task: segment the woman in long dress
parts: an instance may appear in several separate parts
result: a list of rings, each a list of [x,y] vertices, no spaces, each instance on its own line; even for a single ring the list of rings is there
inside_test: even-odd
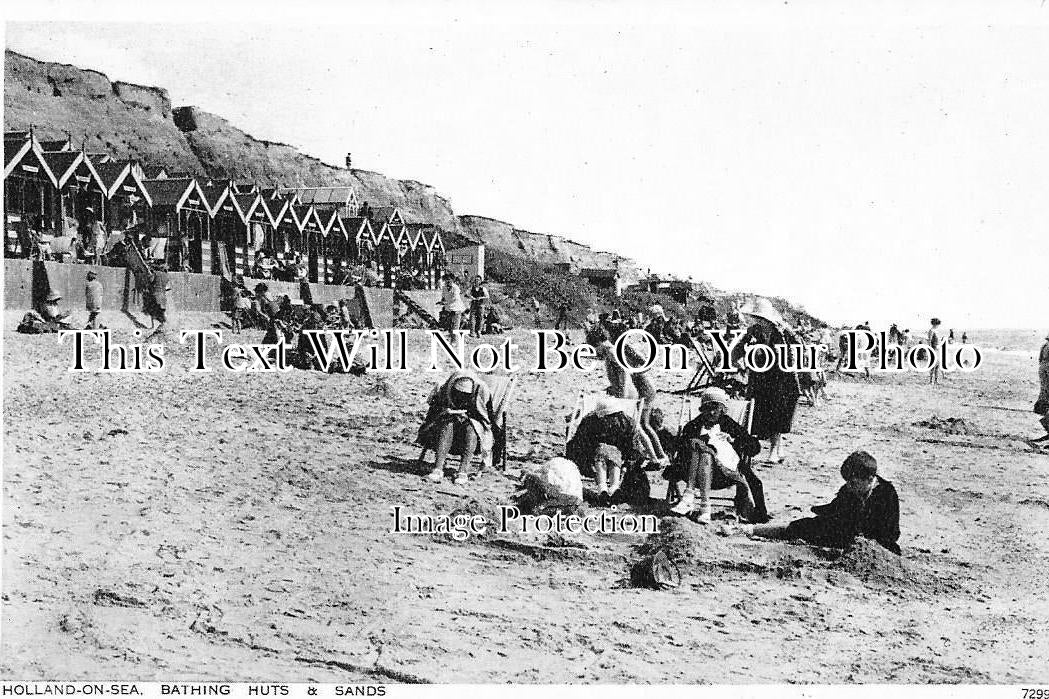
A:
[[[772,367],[764,372],[748,371],[748,397],[755,401],[751,433],[757,439],[770,441],[769,459],[770,463],[781,464],[785,459],[782,446],[782,435],[791,432],[793,419],[800,391],[797,373],[783,370],[775,361]],[[796,342],[796,338],[790,340],[780,315],[768,300],[760,297],[741,310],[752,321],[742,341],[737,345],[736,353],[742,354],[749,343],[761,343],[773,349],[775,345]]]
[[[1046,431],[1046,434],[1038,438],[1030,439],[1031,444],[1041,448],[1044,443],[1049,442],[1049,334],[1039,353],[1039,367],[1040,393],[1035,405],[1035,412],[1041,415],[1040,423]]]

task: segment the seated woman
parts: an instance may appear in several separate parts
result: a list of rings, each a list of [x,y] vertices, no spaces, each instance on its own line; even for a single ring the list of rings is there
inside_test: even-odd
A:
[[[486,384],[475,373],[468,371],[457,371],[431,394],[429,401],[429,410],[419,431],[417,441],[423,448],[420,460],[428,449],[436,452],[434,467],[428,476],[430,481],[440,483],[444,476],[445,463],[449,454],[461,455],[461,463],[454,476],[454,483],[459,486],[466,483],[471,458],[480,451],[484,456],[488,468],[494,442],[489,407],[491,400],[490,392]]]
[[[897,542],[900,536],[898,495],[892,483],[877,475],[877,463],[874,457],[864,451],[856,451],[849,455],[842,464],[840,471],[845,482],[831,503],[810,508],[816,516],[793,521],[787,525],[752,525],[744,527],[743,531],[750,535],[774,539],[801,539],[814,545],[836,548],[847,548],[858,535],[875,541],[888,550],[898,555],[902,552]]]
[[[646,447],[642,440],[642,434],[633,421],[609,398],[600,398],[591,414],[584,416],[566,447],[566,456],[577,465],[583,476],[595,479],[598,492],[598,504],[604,506],[611,505],[614,497],[622,484],[625,464],[637,464],[643,460]]]
[[[686,480],[686,488],[679,503],[671,509],[672,513],[688,516],[695,507],[695,489],[699,491],[700,498],[698,522],[709,523],[711,519],[709,496],[710,491],[736,486],[735,506],[737,515],[742,519],[752,522],[768,522],[762,484],[746,461],[741,463],[740,455],[751,458],[761,452],[761,443],[734,420],[725,414],[729,398],[724,389],[708,388],[701,394],[699,415],[684,426],[678,441],[678,448],[675,460],[663,476],[672,483],[682,480]]]

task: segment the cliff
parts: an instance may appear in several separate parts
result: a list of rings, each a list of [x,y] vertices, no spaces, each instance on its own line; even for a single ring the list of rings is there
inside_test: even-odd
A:
[[[148,164],[161,165],[174,172],[258,180],[262,185],[276,182],[306,186],[342,184],[355,186],[363,199],[377,205],[397,205],[410,220],[428,221],[453,231],[460,227],[449,202],[428,185],[408,180],[396,180],[377,173],[333,167],[284,144],[257,139],[222,118],[193,107],[173,107],[166,89],[112,81],[100,72],[57,63],[44,62],[7,50],[5,54],[4,130],[26,130],[32,125],[41,139],[69,137],[90,152],[107,152],[119,159],[134,158]]]
[[[411,180],[397,180],[375,172],[334,167],[285,144],[255,138],[216,115],[191,106],[174,107],[165,89],[111,80],[100,72],[64,64],[40,61],[9,50],[5,52],[4,130],[25,130],[32,126],[40,139],[70,138],[89,152],[106,152],[119,159],[132,159],[197,176],[227,176],[266,184],[355,186],[362,200],[377,206],[399,206],[410,221],[431,222],[452,233],[449,241],[478,241],[520,259],[541,264],[567,263],[579,268],[618,268],[626,283],[634,283],[646,275],[637,262],[610,252],[597,250],[560,235],[533,233],[495,219],[472,215],[456,216],[449,201],[431,186]]]
[[[432,222],[445,229],[516,256],[541,263],[574,262],[583,267],[612,267],[618,255],[597,251],[563,237],[539,234],[517,229],[510,224],[478,216],[456,216],[449,201],[429,185],[415,181],[394,179],[375,172],[337,168],[300,152],[292,146],[253,137],[220,117],[191,106],[173,107],[166,89],[110,80],[100,72],[64,64],[45,62],[10,51],[5,52],[4,129],[23,130],[33,126],[41,139],[69,137],[90,152],[107,152],[119,159],[134,158],[148,164],[163,165],[168,171],[256,180],[261,184],[316,185],[349,185],[355,187],[363,200],[376,205],[399,205],[410,220]],[[640,271],[631,260],[621,262],[631,277]]]
[[[471,215],[459,216],[459,223],[464,234],[474,239],[483,240],[486,244],[527,260],[543,264],[568,263],[580,268],[609,268],[618,267],[622,276],[631,284],[645,276],[644,272],[636,261],[610,252],[596,250],[588,246],[558,235],[537,233],[515,228],[512,224],[486,217]]]

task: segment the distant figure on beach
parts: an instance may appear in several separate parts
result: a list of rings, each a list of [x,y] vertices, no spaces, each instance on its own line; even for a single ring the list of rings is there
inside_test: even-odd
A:
[[[1045,342],[1041,348],[1039,355],[1038,373],[1040,382],[1040,393],[1034,407],[1034,412],[1042,416],[1040,422],[1047,433],[1043,436],[1029,440],[1032,445],[1041,448],[1044,444],[1049,443],[1049,334],[1046,335]]]
[[[954,329],[950,329],[947,341],[949,343],[955,343],[955,336]]]
[[[532,312],[535,317],[535,327],[539,328],[542,324],[542,305],[539,304],[539,300],[534,295],[531,300],[532,306]]]
[[[962,345],[963,344],[967,344],[968,340],[968,337],[967,332],[963,331],[961,338]]]
[[[568,315],[569,307],[567,303],[563,302],[559,306],[558,316],[555,322],[554,329],[558,331],[568,332]]]
[[[89,271],[86,276],[85,293],[85,306],[88,313],[88,321],[86,329],[95,329],[99,328],[98,318],[102,308],[102,303],[104,290],[102,284],[97,278],[97,274],[93,271]]]
[[[157,325],[153,335],[163,335],[166,329],[167,293],[170,289],[166,263],[162,261],[154,262],[154,275],[151,286],[147,290],[145,297],[144,310]]]
[[[481,338],[482,334],[486,306],[490,300],[490,296],[481,276],[476,275],[468,293],[470,304],[470,331],[471,337]]]
[[[901,552],[898,541],[900,535],[898,495],[892,483],[877,475],[877,460],[865,451],[856,451],[849,455],[842,464],[840,472],[845,482],[831,503],[810,508],[816,516],[792,521],[786,525],[744,525],[741,530],[750,535],[771,539],[801,539],[813,545],[846,549],[856,537],[863,537],[874,541],[898,556]]]
[[[930,370],[929,384],[938,384],[940,377],[940,369],[935,360],[935,355],[940,346],[943,341],[942,332],[939,328],[941,321],[937,318],[932,318],[930,328],[927,334],[928,345],[934,356],[933,366]]]
[[[460,328],[463,313],[468,309],[463,299],[459,286],[453,273],[448,272],[444,274],[443,281],[442,298],[438,303],[441,307],[447,320],[445,328],[448,332],[451,339],[455,340],[455,334]]]
[[[782,464],[785,460],[782,445],[782,435],[791,432],[793,419],[800,394],[798,375],[773,363],[771,368],[764,372],[749,372],[747,383],[748,397],[755,400],[753,422],[751,432],[757,439],[770,440],[769,463]],[[749,343],[758,343],[771,347],[788,344],[781,315],[767,299],[759,297],[742,309],[742,313],[753,320],[744,337],[733,352],[733,360],[740,359]]]

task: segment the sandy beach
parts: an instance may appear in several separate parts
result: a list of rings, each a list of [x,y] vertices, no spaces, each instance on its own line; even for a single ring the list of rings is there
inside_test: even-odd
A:
[[[775,522],[785,523],[831,498],[839,486],[838,464],[854,449],[868,449],[900,493],[903,562],[880,556],[846,562],[813,547],[717,536],[711,527],[675,520],[682,585],[672,592],[631,588],[628,575],[644,536],[582,536],[570,546],[486,536],[459,543],[390,533],[394,504],[420,514],[491,508],[508,501],[521,470],[561,453],[565,417],[579,392],[604,389],[603,373],[521,374],[511,407],[508,473],[486,473],[466,487],[424,481],[413,442],[429,391],[443,374],[366,375],[190,373],[189,350],[168,339],[169,367],[159,374],[69,374],[70,348],[50,336],[15,335],[17,316],[7,313],[4,333],[3,626],[0,672],[5,678],[435,682],[640,683],[911,682],[1016,683],[1044,678],[1049,616],[1049,454],[1036,452],[1022,441],[1038,428],[1029,407],[1038,391],[1031,352],[989,352],[981,369],[931,388],[922,374],[830,381],[828,403],[799,407],[785,465],[757,464]],[[964,419],[968,435],[916,425],[933,417]],[[410,349],[416,366],[429,337],[417,330]],[[662,393],[662,404],[674,428],[679,398]],[[688,376],[661,375],[661,389],[680,387]],[[518,334],[525,366],[533,342]],[[652,473],[653,495],[662,495],[666,485]],[[219,319],[183,318],[185,326]]]

